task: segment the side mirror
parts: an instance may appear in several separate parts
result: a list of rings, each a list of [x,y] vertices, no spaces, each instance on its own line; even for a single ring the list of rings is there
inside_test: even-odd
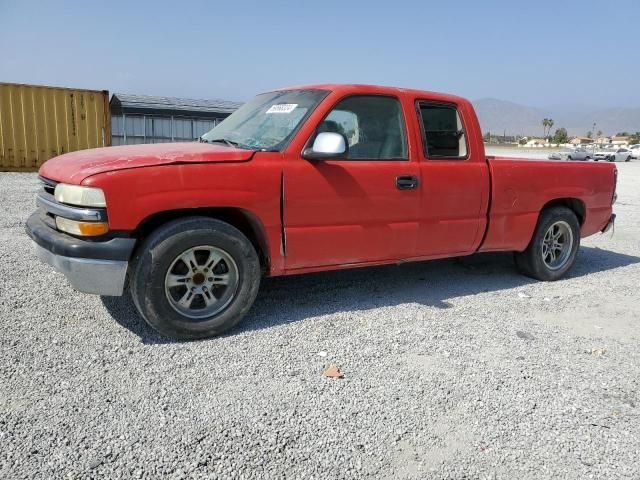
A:
[[[306,148],[302,154],[303,158],[310,160],[319,160],[335,158],[345,155],[347,152],[347,145],[345,137],[339,133],[329,132],[322,132],[317,135],[311,148]]]

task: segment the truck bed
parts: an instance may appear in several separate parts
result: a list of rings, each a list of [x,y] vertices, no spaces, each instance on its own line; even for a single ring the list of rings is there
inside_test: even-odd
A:
[[[491,189],[487,230],[479,251],[511,250],[520,251],[525,249],[532,236],[540,211],[551,202],[565,204],[577,213],[581,224],[581,236],[585,237],[601,231],[608,222],[612,212],[613,180],[615,176],[615,166],[607,163],[568,161],[540,160],[491,156],[486,156],[491,180]]]

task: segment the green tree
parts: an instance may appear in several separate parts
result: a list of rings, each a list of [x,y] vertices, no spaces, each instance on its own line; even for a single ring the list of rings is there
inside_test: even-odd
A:
[[[554,123],[553,119],[549,118],[545,118],[542,120],[543,130],[543,138],[547,138],[550,134],[551,129],[554,124]]]
[[[568,143],[569,139],[568,133],[566,129],[562,127],[561,127],[557,129],[556,130],[551,143],[560,144]]]
[[[588,139],[589,137],[590,139],[593,137],[593,133],[590,131],[588,131],[586,135]]]

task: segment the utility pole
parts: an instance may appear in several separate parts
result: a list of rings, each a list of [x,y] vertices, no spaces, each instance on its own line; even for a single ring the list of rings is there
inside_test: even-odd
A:
[[[593,130],[592,128],[593,135],[595,138],[594,142],[593,143],[592,153],[595,157],[596,144],[597,140],[596,127],[596,123],[594,120],[593,125]]]

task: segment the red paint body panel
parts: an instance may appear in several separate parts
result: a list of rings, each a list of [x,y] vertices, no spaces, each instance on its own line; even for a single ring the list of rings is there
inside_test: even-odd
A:
[[[176,210],[212,207],[231,207],[244,210],[259,222],[267,242],[272,274],[282,273],[283,268],[280,247],[280,183],[282,162],[280,153],[258,152],[250,162],[238,163],[189,163],[174,165],[161,165],[103,173],[89,177],[82,184],[89,186],[99,186],[105,193],[110,228],[116,230],[134,230],[143,220],[156,213]]]
[[[77,151],[58,156],[46,162],[39,171],[40,175],[50,179],[67,183],[79,183],[87,177],[101,173],[125,169],[181,163],[224,162],[238,162],[251,160],[253,151],[230,148],[223,145],[191,142],[189,143],[174,143],[133,145],[101,148]]]
[[[530,241],[540,211],[549,201],[571,198],[583,203],[585,211],[581,234],[585,236],[601,231],[611,216],[615,166],[607,163],[540,161],[485,157],[480,127],[470,102],[460,97],[416,90],[360,85],[312,85],[298,88],[318,88],[330,91],[282,152],[258,152],[200,143],[163,144],[105,148],[71,153],[47,161],[40,170],[40,176],[63,182],[94,186],[104,189],[110,229],[132,231],[152,215],[166,211],[218,207],[239,209],[251,217],[263,232],[269,263],[268,276],[470,254],[476,251],[523,250]],[[300,153],[322,119],[341,98],[356,94],[390,95],[400,99],[407,131],[408,160],[362,161],[333,160],[312,162],[303,159]],[[468,158],[458,160],[436,160],[425,157],[416,105],[418,100],[455,104],[466,130]],[[416,190],[397,190],[394,177],[414,174],[420,185]]]
[[[287,254],[286,267],[292,269],[349,263],[391,260],[415,256],[419,225],[418,210],[420,194],[419,190],[401,191],[395,187],[395,177],[399,175],[417,175],[418,169],[416,162],[383,161],[379,162],[362,161],[352,162],[327,161],[314,164],[301,159],[289,161],[285,167],[285,225]]]
[[[611,164],[542,160],[531,160],[510,158],[488,157],[492,180],[492,191],[488,230],[481,251],[510,250],[521,251],[526,248],[534,230],[540,210],[548,203],[557,199],[570,198],[579,200],[586,207],[581,232],[583,237],[599,232],[607,224],[612,212],[611,202],[613,191],[613,172],[614,168]]]

